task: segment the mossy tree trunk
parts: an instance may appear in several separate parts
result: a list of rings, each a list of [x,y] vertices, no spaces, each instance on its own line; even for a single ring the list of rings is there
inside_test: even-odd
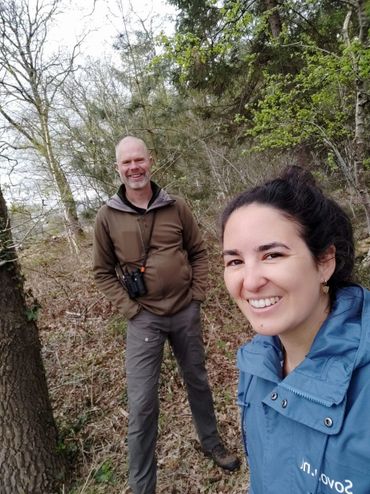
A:
[[[41,347],[36,324],[28,315],[23,286],[23,281],[12,240],[6,205],[0,188],[0,284],[1,288],[0,301],[0,409],[0,493],[5,494],[52,494],[58,492],[58,484],[64,473],[62,457],[57,453],[57,433],[49,398],[45,374],[41,356]]]

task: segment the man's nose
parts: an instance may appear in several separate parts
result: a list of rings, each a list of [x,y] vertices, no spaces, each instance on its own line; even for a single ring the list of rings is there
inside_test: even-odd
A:
[[[132,168],[135,167],[135,169],[138,165],[136,161],[135,160],[131,160],[128,164],[128,167]]]

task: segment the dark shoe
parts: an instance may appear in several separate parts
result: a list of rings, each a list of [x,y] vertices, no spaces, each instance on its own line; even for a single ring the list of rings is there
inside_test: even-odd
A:
[[[209,450],[204,450],[205,456],[212,458],[215,463],[222,468],[226,470],[232,471],[238,469],[240,466],[240,460],[226,449],[223,444],[217,444],[213,449]]]

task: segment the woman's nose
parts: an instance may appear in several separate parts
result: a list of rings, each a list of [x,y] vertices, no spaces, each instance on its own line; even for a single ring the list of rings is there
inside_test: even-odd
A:
[[[249,266],[245,265],[243,272],[243,290],[250,292],[256,292],[264,286],[268,282],[261,268],[254,263],[253,266]]]

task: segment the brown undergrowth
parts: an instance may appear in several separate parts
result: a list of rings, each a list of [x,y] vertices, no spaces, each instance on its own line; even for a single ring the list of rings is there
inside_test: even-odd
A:
[[[96,289],[91,274],[91,233],[81,244],[78,258],[69,251],[66,241],[61,237],[33,244],[20,254],[27,287],[33,291],[29,295],[29,307],[37,316],[43,347],[43,356],[55,417],[60,433],[60,449],[67,456],[71,469],[71,484],[62,491],[66,494],[109,494],[128,493],[127,480],[127,403],[124,367],[126,322]],[[162,369],[160,388],[161,412],[159,421],[158,454],[158,493],[175,494],[241,494],[246,491],[248,475],[244,458],[240,471],[229,474],[225,473],[202,454],[193,428],[185,391],[171,352],[166,348]],[[227,446],[243,458],[236,394],[237,375],[235,361],[237,348],[251,336],[242,317],[227,295],[223,286],[221,261],[217,247],[210,247],[211,271],[207,301],[203,306],[204,339],[207,351],[207,366],[214,397],[220,432]]]

